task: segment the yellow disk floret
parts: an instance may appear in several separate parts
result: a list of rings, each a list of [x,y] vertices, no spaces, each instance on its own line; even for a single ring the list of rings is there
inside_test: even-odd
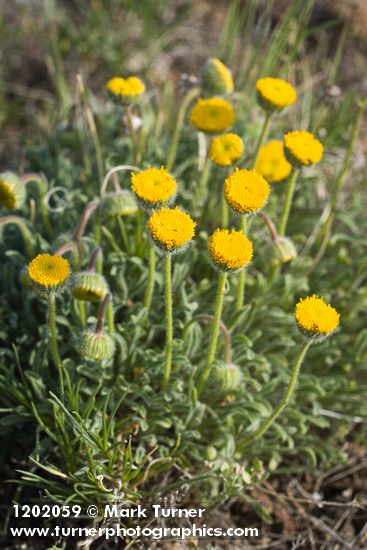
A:
[[[182,211],[177,208],[173,209],[169,208],[162,208],[154,213],[148,220],[148,226],[153,239],[157,245],[167,251],[173,251],[183,246],[187,243],[194,237],[196,224],[188,214]]]
[[[269,182],[273,183],[281,181],[287,178],[292,170],[292,166],[285,157],[283,143],[277,139],[268,143],[261,148],[255,169]]]
[[[232,271],[238,270],[246,266],[251,260],[253,253],[253,246],[251,241],[241,232],[234,230],[229,231],[228,229],[218,229],[209,237],[208,246],[210,256],[214,264],[221,269]]]
[[[297,99],[297,95],[296,91],[290,83],[278,78],[267,77],[258,80],[256,83],[256,89],[259,102],[265,109],[276,110],[281,110],[293,104]]]
[[[263,207],[270,193],[270,187],[266,180],[259,173],[254,170],[237,169],[225,180],[224,187],[224,195],[229,205],[232,209],[241,213],[252,213],[257,211]]]
[[[326,304],[324,300],[316,295],[311,296],[300,300],[296,306],[295,311],[295,318],[300,328],[314,335],[325,335],[334,331],[339,324],[340,315],[331,305]]]
[[[161,204],[166,202],[174,196],[176,189],[176,182],[173,176],[166,170],[163,168],[149,168],[139,173],[132,173],[132,189],[139,200],[148,205],[153,206]]]
[[[209,151],[210,160],[214,163],[220,166],[228,166],[238,160],[242,155],[244,150],[243,141],[238,135],[232,133],[228,133],[216,137],[212,140]]]
[[[138,77],[132,76],[127,78],[115,77],[109,80],[106,86],[107,90],[112,94],[117,97],[126,102],[130,102],[138,98],[145,90],[145,85]]]
[[[47,289],[51,289],[59,286],[66,282],[71,272],[70,263],[64,258],[57,255],[53,256],[48,254],[40,254],[29,263],[28,270],[28,276],[34,285]]]
[[[191,123],[198,129],[207,133],[219,133],[225,131],[234,123],[235,119],[234,111],[232,105],[224,99],[220,98],[212,98],[208,99],[198,99],[190,114]]]
[[[315,137],[312,133],[302,130],[298,131],[291,131],[284,136],[284,148],[286,156],[291,163],[297,166],[305,166],[317,163],[322,159],[323,153],[323,146]]]

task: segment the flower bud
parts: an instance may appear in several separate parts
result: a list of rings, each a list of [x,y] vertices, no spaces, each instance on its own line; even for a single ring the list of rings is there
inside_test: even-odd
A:
[[[0,175],[0,205],[10,210],[20,209],[24,203],[26,194],[24,184],[20,180],[17,175],[11,172],[5,172]]]
[[[273,247],[272,251],[273,257],[272,263],[277,265],[290,262],[297,258],[297,251],[293,242],[289,238],[283,237],[278,237],[273,243]]]
[[[202,67],[200,73],[201,85],[204,91],[205,92],[210,95],[216,95],[229,94],[233,92],[234,86],[232,76],[230,71],[218,58],[211,58],[206,61]]]
[[[223,364],[216,367],[214,372],[214,376],[216,380],[221,386],[222,390],[229,391],[236,390],[239,386],[241,382],[242,377],[242,373],[237,365],[230,363],[232,364],[226,365]]]
[[[205,458],[209,461],[214,461],[216,458],[218,453],[214,446],[207,446],[205,452]]]
[[[81,354],[88,358],[96,361],[100,361],[112,357],[115,348],[114,341],[108,333],[104,332],[85,331],[81,337]]]
[[[119,216],[124,216],[135,215],[138,210],[138,204],[136,199],[133,193],[126,190],[122,190],[114,193],[109,193],[104,196],[101,202],[101,206],[102,210],[106,216],[110,217]]]
[[[72,293],[74,297],[79,300],[94,302],[98,302],[101,301],[109,290],[108,284],[105,278],[98,273],[85,271],[85,272],[76,273],[72,287]]]

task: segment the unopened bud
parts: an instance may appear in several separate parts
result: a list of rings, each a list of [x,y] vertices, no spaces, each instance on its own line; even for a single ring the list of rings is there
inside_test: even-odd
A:
[[[289,238],[285,237],[278,237],[273,243],[273,264],[277,265],[290,262],[296,258],[297,258],[297,251],[293,242]]]
[[[108,333],[102,331],[102,332],[87,331],[82,334],[81,339],[81,354],[88,358],[96,361],[100,361],[112,357],[115,348],[114,341]]]
[[[136,199],[133,193],[127,190],[123,190],[113,193],[109,193],[104,196],[101,202],[101,207],[106,216],[110,217],[119,216],[124,216],[135,215],[138,210],[138,204]]]
[[[20,180],[17,175],[11,172],[5,172],[0,174],[0,205],[10,210],[20,209],[24,203],[26,194],[25,190],[25,186]]]
[[[75,298],[79,300],[94,302],[101,301],[109,290],[108,284],[105,278],[98,273],[85,271],[75,274],[72,290],[72,293]]]
[[[200,75],[202,88],[207,93],[211,95],[218,95],[229,94],[233,92],[234,86],[232,76],[230,71],[218,58],[211,58],[205,62],[201,69]]]

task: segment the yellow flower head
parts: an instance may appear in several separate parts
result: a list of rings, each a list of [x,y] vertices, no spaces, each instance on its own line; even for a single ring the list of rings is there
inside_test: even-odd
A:
[[[229,94],[233,92],[234,86],[232,76],[230,71],[218,58],[211,58],[206,61],[201,70],[201,83],[204,90],[209,94],[214,95]]]
[[[305,166],[317,163],[323,158],[323,145],[316,139],[312,133],[302,130],[300,131],[291,131],[284,136],[284,147],[285,153],[289,161],[296,166]]]
[[[0,205],[10,210],[18,209],[23,205],[25,197],[25,187],[23,183],[19,181],[19,178],[14,174],[10,172],[6,172],[1,174],[0,175]]]
[[[260,104],[264,109],[273,111],[277,110],[281,110],[293,104],[297,99],[297,94],[295,89],[287,82],[278,78],[267,77],[260,79],[256,82],[256,88],[258,100]]]
[[[242,233],[233,229],[230,231],[227,229],[217,229],[209,238],[208,243],[208,247],[211,259],[216,266],[223,270],[230,271],[236,271],[245,267],[251,260],[253,253],[253,246],[251,241]]]
[[[231,175],[227,177],[224,183],[224,195],[229,205],[232,209],[241,213],[252,213],[257,211],[263,207],[270,193],[270,187],[266,180],[259,173],[254,170],[236,169]]]
[[[281,181],[287,178],[292,170],[292,166],[287,160],[284,153],[283,143],[278,140],[274,140],[263,146],[260,151],[258,160],[255,168],[268,182],[273,183]]]
[[[64,285],[71,273],[71,268],[69,262],[64,258],[58,255],[40,254],[29,263],[28,270],[28,276],[33,285],[38,289],[48,291],[46,290],[52,291],[59,290]]]
[[[171,252],[175,251],[189,242],[194,237],[196,224],[188,214],[176,208],[163,208],[154,212],[148,221],[148,227],[151,233],[152,237],[156,244],[164,250]]]
[[[228,133],[216,137],[212,140],[209,151],[210,160],[214,163],[220,166],[229,166],[241,157],[244,151],[243,140],[237,135],[232,133]]]
[[[93,272],[80,272],[75,276],[72,287],[72,293],[75,298],[83,301],[98,302],[102,300],[109,290],[107,282],[101,274]]]
[[[124,104],[128,104],[132,102],[137,99],[140,95],[144,93],[145,89],[144,83],[138,78],[133,76],[127,78],[117,77],[110,79],[107,83],[106,87],[109,92],[115,97],[121,100]]]
[[[176,189],[176,182],[174,178],[165,168],[149,168],[139,173],[132,173],[132,190],[140,201],[145,205],[151,207],[162,205],[174,196]]]
[[[339,324],[340,315],[331,305],[326,304],[324,300],[316,295],[312,295],[312,296],[301,299],[296,306],[295,311],[295,318],[300,329],[307,332],[311,336],[320,336],[329,334],[334,331]]]
[[[229,102],[222,98],[211,98],[209,99],[198,99],[190,114],[190,118],[191,122],[197,129],[207,133],[219,133],[225,131],[234,123],[235,119],[234,111],[232,106]]]

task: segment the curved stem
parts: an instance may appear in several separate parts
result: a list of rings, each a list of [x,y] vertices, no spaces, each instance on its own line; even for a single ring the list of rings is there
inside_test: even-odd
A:
[[[291,374],[291,378],[284,396],[277,408],[273,412],[254,433],[249,436],[244,438],[240,443],[239,447],[240,449],[255,441],[265,433],[269,429],[276,419],[282,412],[289,402],[291,398],[297,382],[300,369],[301,366],[306,354],[312,343],[312,339],[308,339],[302,348]]]
[[[286,229],[290,212],[294,194],[296,182],[298,176],[299,170],[294,168],[289,180],[286,193],[284,206],[278,232],[280,236],[285,236],[286,232]]]
[[[149,263],[148,282],[144,299],[144,307],[149,311],[151,304],[152,297],[154,288],[155,278],[155,270],[156,258],[154,246],[151,241],[149,244]]]
[[[240,311],[243,307],[244,303],[245,288],[246,278],[246,272],[244,269],[239,273],[238,280],[237,294],[236,305],[236,311]],[[246,235],[247,229],[247,215],[242,213],[241,220],[241,230],[244,235]]]
[[[165,285],[166,318],[166,349],[164,370],[163,374],[162,389],[164,391],[166,390],[170,379],[172,359],[173,328],[172,305],[172,296],[171,273],[171,253],[166,253],[164,257]]]
[[[266,139],[270,129],[272,118],[272,113],[268,112],[265,117],[262,128],[256,147],[253,161],[252,166],[255,170],[257,164],[261,148],[265,140]]]
[[[54,238],[54,232],[50,222],[47,207],[44,199],[46,195],[47,191],[47,183],[45,179],[40,175],[36,173],[29,173],[21,177],[21,181],[25,184],[32,181],[36,183],[37,185],[40,198],[41,213],[43,222],[49,237],[52,239]]]
[[[31,258],[35,256],[32,240],[32,236],[31,232],[28,228],[23,218],[16,216],[11,215],[0,218],[0,225],[5,225],[13,223],[18,226],[22,234],[27,255]]]
[[[90,201],[86,206],[73,236],[73,240],[77,242],[81,239],[84,233],[87,223],[95,209],[99,206],[97,201]]]
[[[173,167],[175,162],[179,140],[182,126],[186,112],[192,100],[198,96],[200,92],[200,87],[195,87],[188,91],[184,97],[179,108],[175,125],[171,142],[171,146],[167,158],[166,164],[166,168],[169,172]]]
[[[101,333],[102,332],[105,319],[109,304],[110,304],[111,300],[111,294],[107,293],[104,297],[100,304],[95,332],[97,334]]]
[[[48,322],[49,328],[50,348],[53,361],[58,370],[59,375],[60,391],[62,398],[64,395],[64,386],[62,364],[58,349],[56,327],[56,307],[55,300],[56,302],[55,294],[50,294],[48,301]]]
[[[100,196],[103,196],[106,192],[109,181],[111,177],[112,176],[116,173],[120,171],[126,171],[130,170],[139,172],[142,170],[138,167],[133,165],[119,165],[110,169],[107,173],[103,180],[100,190]]]
[[[197,390],[199,396],[204,388],[207,380],[209,376],[210,372],[215,356],[220,325],[224,298],[224,290],[228,275],[227,272],[221,272],[219,277],[217,295],[214,319],[213,323],[211,340],[207,359],[205,367],[200,377],[197,386]]]

